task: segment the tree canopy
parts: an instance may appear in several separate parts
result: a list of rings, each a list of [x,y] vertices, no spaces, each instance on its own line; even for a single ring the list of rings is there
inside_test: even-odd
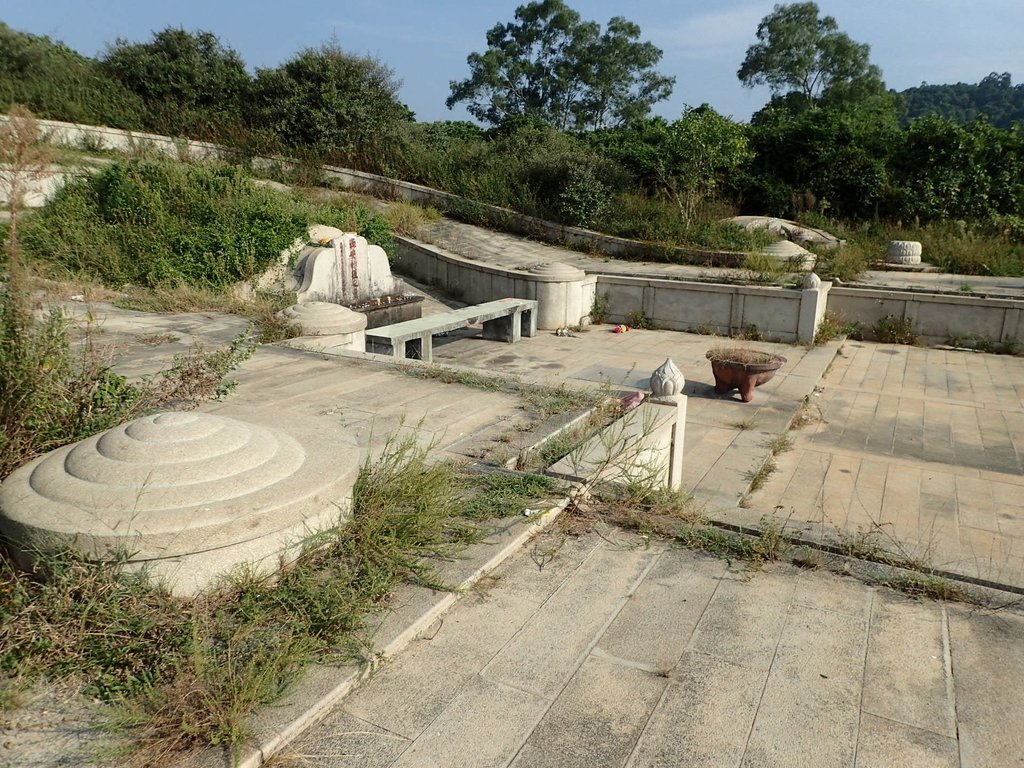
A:
[[[143,100],[147,111],[147,127],[156,131],[210,138],[214,137],[215,127],[225,121],[238,120],[247,95],[251,80],[241,56],[231,48],[224,46],[213,33],[202,31],[191,33],[183,29],[169,27],[155,34],[149,43],[132,43],[120,38],[107,50],[101,61],[104,70]]]
[[[106,76],[97,62],[50,38],[17,31],[0,21],[0,110],[7,110],[14,104],[26,105],[39,117],[127,128],[141,128],[144,105],[138,97],[122,85]]]
[[[412,113],[396,98],[400,85],[389,68],[376,59],[349,54],[332,42],[315,49],[306,49],[278,67],[258,70],[248,113],[251,127],[278,135],[289,147],[301,149],[318,157],[365,167],[369,156],[377,152],[393,137],[399,123],[413,119]]]
[[[602,34],[599,23],[584,20],[561,0],[540,0],[516,8],[514,22],[496,25],[487,34],[487,51],[468,55],[469,78],[451,82],[447,107],[466,102],[471,115],[494,126],[513,116],[536,116],[559,130],[581,130],[621,125],[648,114],[652,105],[669,97],[675,79],[661,75],[654,70],[663,52],[651,43],[640,41],[640,27],[621,17],[611,18]]]
[[[869,62],[869,46],[852,40],[839,30],[836,20],[830,16],[820,17],[817,4],[812,2],[775,5],[773,12],[763,18],[758,27],[756,35],[758,42],[749,47],[737,75],[745,86],[768,85],[775,97],[794,94],[789,103],[812,107],[822,100],[837,103],[860,100],[884,92],[880,69]]]
[[[922,84],[899,93],[906,101],[906,120],[929,115],[936,115],[963,124],[970,123],[980,116],[986,116],[992,125],[1002,128],[1009,128],[1016,123],[1024,123],[1024,84],[1013,85],[1010,73],[998,73],[992,72],[976,84],[961,83],[941,85]]]

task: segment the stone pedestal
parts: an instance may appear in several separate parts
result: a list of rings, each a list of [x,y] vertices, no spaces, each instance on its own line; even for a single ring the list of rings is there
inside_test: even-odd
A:
[[[535,284],[536,298],[538,305],[537,327],[546,330],[554,330],[559,328],[581,324],[590,311],[590,304],[584,306],[584,294],[583,283],[586,277],[585,273],[576,267],[556,262],[537,264],[528,271]]]
[[[915,241],[895,241],[890,241],[887,249],[885,261],[890,264],[903,265],[916,265],[921,263],[922,243]]]
[[[665,479],[666,486],[674,490],[678,490],[682,488],[683,459],[688,401],[687,396],[680,394],[674,395],[652,396],[649,403],[663,407],[674,408],[675,412],[669,428],[668,447],[666,461],[667,465]]]
[[[365,350],[365,332],[367,325],[367,316],[337,304],[316,301],[290,306],[278,314],[291,324],[302,328],[302,337],[317,337],[317,341],[325,345],[361,351]]]

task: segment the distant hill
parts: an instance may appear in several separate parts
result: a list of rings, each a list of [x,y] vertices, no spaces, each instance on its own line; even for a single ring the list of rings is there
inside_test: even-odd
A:
[[[991,73],[978,84],[961,83],[940,85],[923,84],[900,92],[907,106],[906,120],[932,114],[964,124],[971,122],[984,114],[991,124],[1001,128],[1008,128],[1017,123],[1024,123],[1024,84],[1012,85],[1010,73]]]

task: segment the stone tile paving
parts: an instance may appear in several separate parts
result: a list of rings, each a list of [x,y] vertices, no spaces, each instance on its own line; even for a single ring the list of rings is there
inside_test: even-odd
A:
[[[556,535],[551,534],[494,573],[489,590],[466,596],[440,621],[342,703],[323,723],[304,734],[290,748],[296,755],[321,766],[774,766],[820,768],[1014,766],[1024,758],[1024,732],[1015,726],[1024,701],[1024,617],[1017,613],[985,613],[958,605],[913,601],[850,579],[776,563],[754,572],[732,570],[723,560],[607,531],[569,540],[553,561],[535,557]]]
[[[816,348],[744,341],[745,345],[782,354],[788,361],[772,380],[756,390],[752,403],[742,403],[737,392],[717,396],[713,387],[714,380],[704,352],[726,339],[669,331],[635,330],[622,334],[612,333],[612,326],[598,324],[572,338],[544,332],[511,346],[477,338],[479,331],[460,336],[434,348],[434,363],[462,365],[497,374],[512,374],[537,383],[623,390],[647,389],[650,373],[670,356],[688,379],[684,391],[689,397],[683,482],[711,512],[720,507],[734,507],[767,450],[766,441],[786,429],[806,396],[810,395],[834,355],[837,344]]]
[[[887,542],[938,567],[1024,588],[1024,358],[846,341],[822,383],[822,392],[813,399],[815,422],[795,434],[795,450],[778,458],[778,471],[750,501],[753,510],[773,510],[798,522],[841,529],[849,535],[872,532],[878,541]]]

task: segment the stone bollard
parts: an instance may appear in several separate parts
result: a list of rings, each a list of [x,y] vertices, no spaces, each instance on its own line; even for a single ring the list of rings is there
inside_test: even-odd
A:
[[[652,392],[651,403],[675,408],[675,416],[670,429],[669,449],[667,467],[666,484],[670,489],[679,490],[682,486],[683,457],[688,397],[682,393],[685,385],[684,376],[671,359],[667,358],[663,364],[652,373],[650,381]]]
[[[832,282],[824,282],[813,272],[805,276],[801,292],[797,336],[797,341],[801,343],[813,343],[818,326],[827,308],[827,296],[832,286]]]

